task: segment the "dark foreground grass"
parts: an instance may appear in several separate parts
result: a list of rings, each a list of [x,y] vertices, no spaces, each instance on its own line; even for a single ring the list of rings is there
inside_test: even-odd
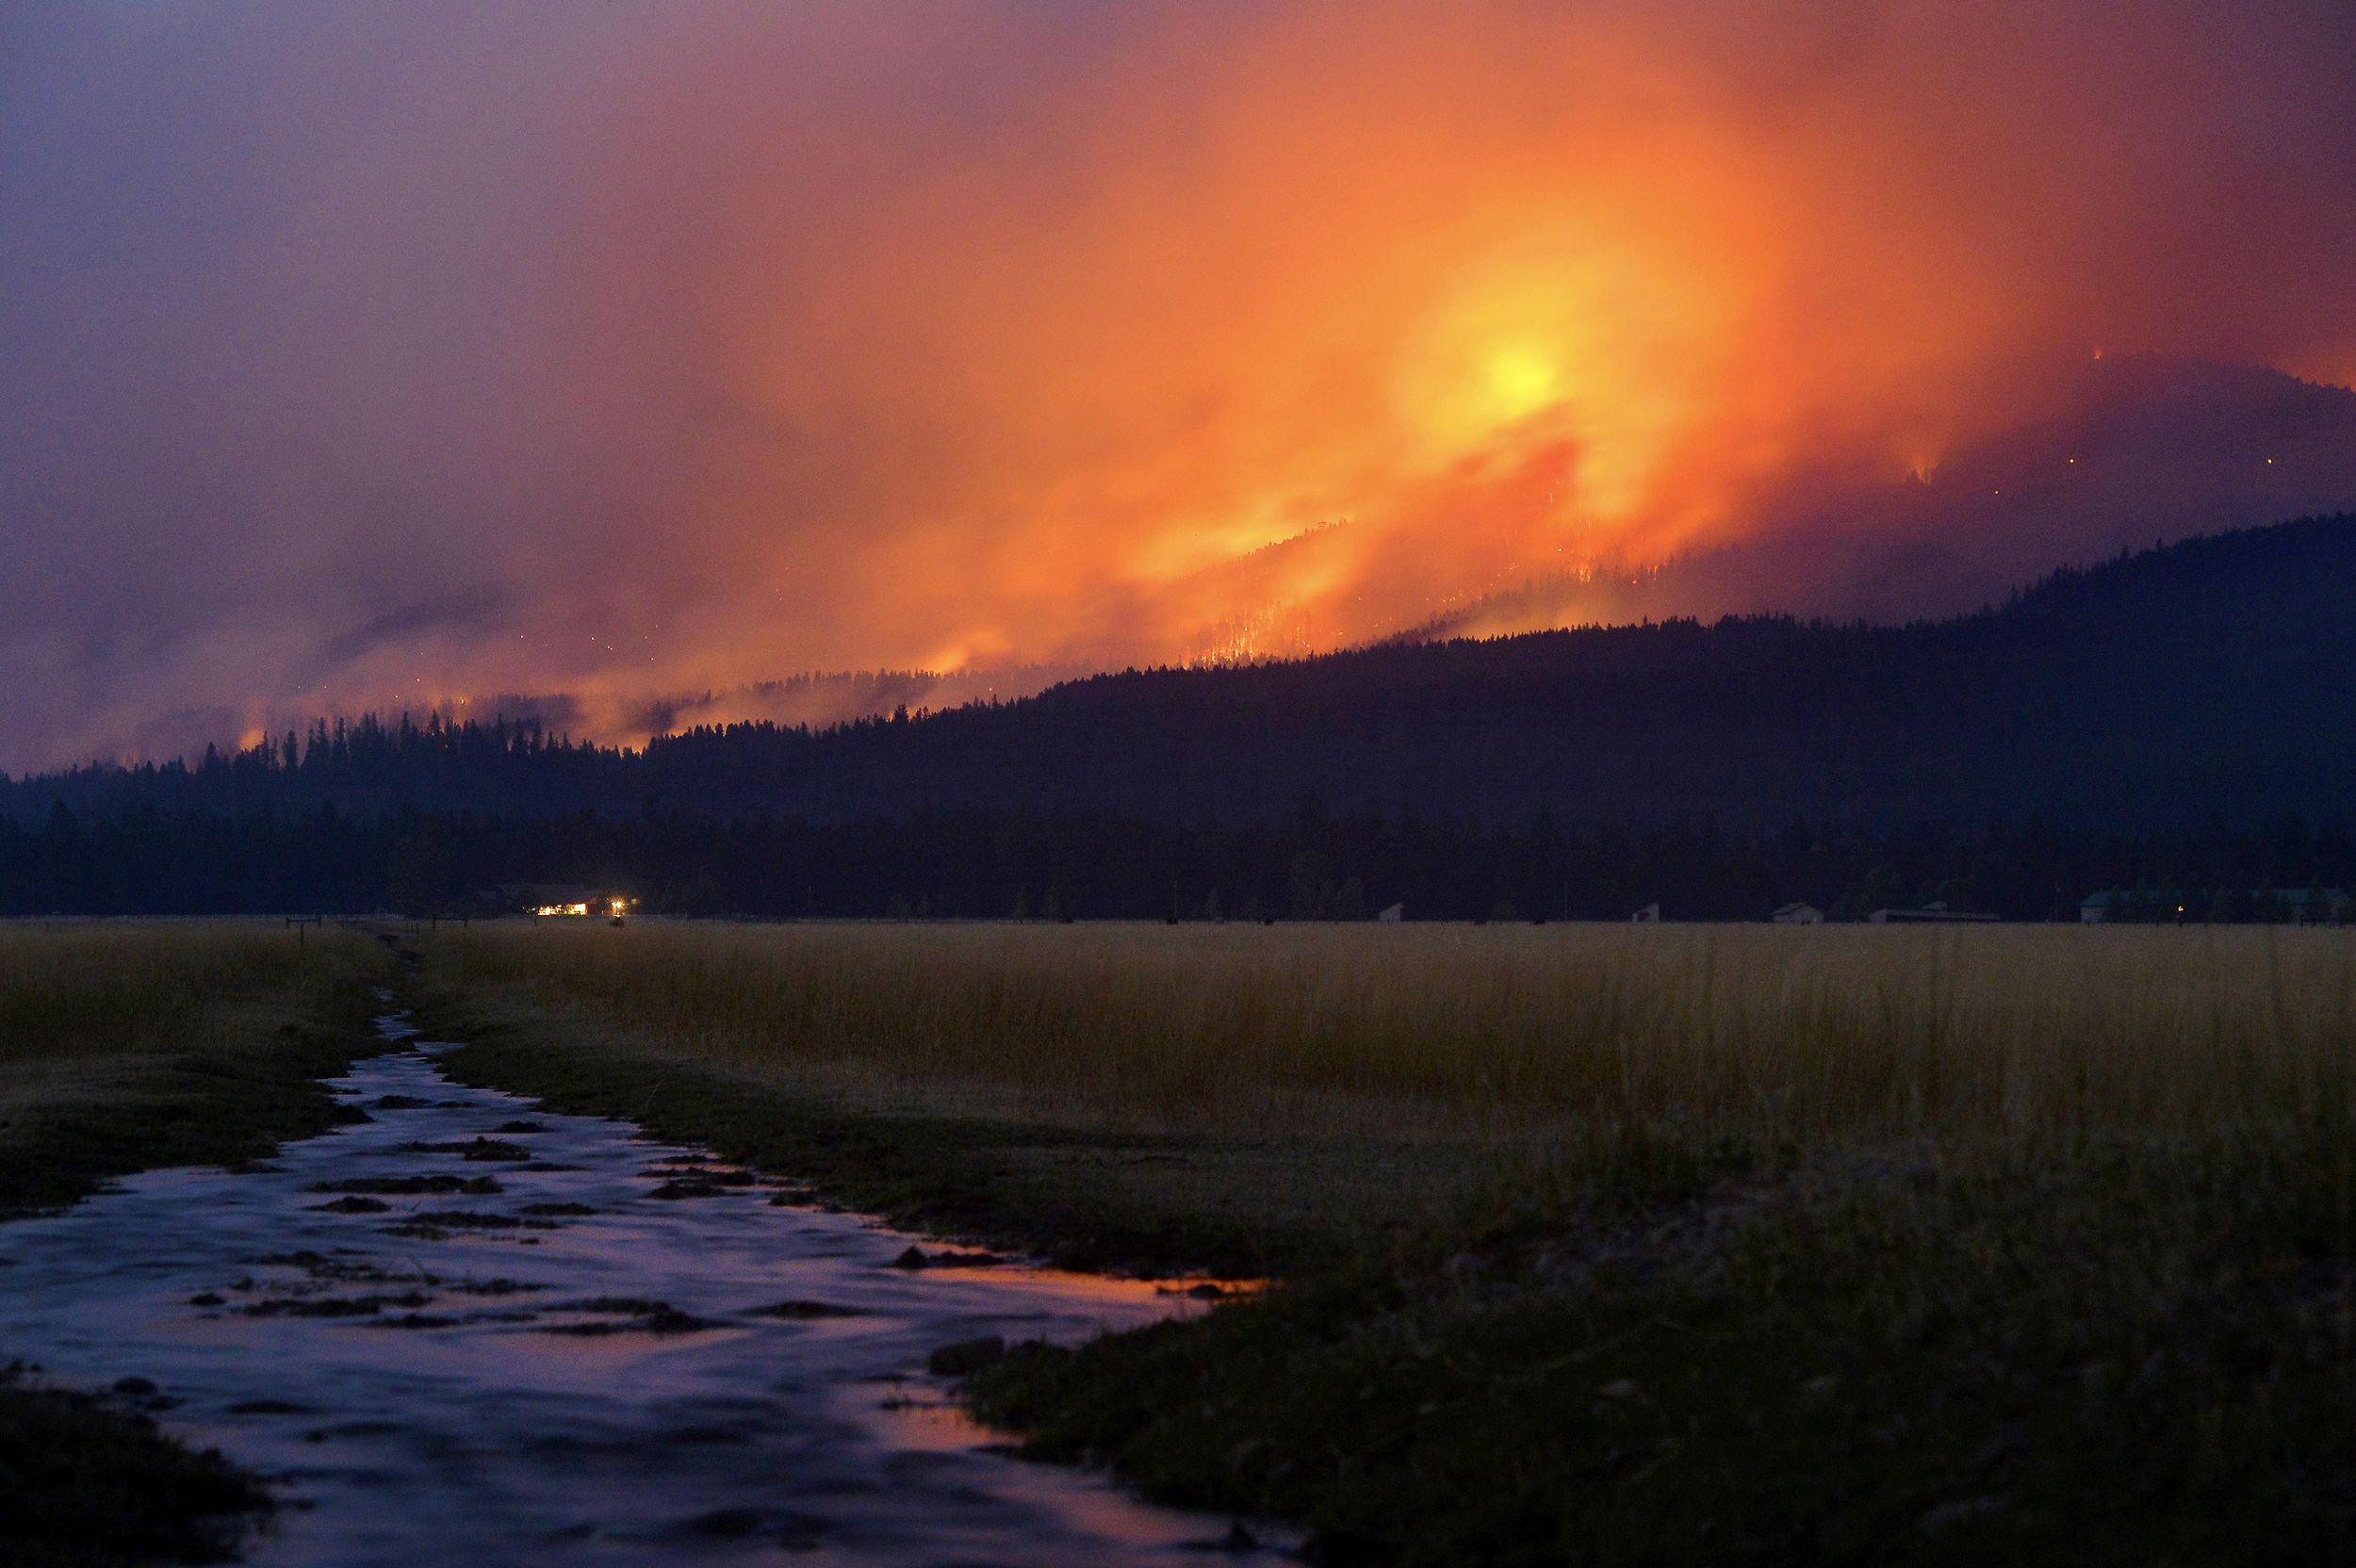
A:
[[[1784,1079],[1706,1122],[1665,1101],[1493,1149],[1486,1184],[1407,1173],[1396,1136],[1139,1135],[1120,1112],[1042,1125],[1006,1109],[936,1117],[862,1103],[792,1052],[690,1051],[552,995],[485,985],[441,1000],[437,1031],[482,1041],[456,1058],[462,1073],[716,1146],[895,1218],[1083,1262],[1270,1269],[1275,1287],[1202,1316],[1069,1349],[1025,1347],[967,1383],[975,1409],[1042,1458],[1109,1462],[1162,1500],[1305,1522],[1314,1560],[1331,1563],[2293,1563],[2356,1559],[2356,1138],[2344,985],[2310,1014],[2278,983],[2272,1004],[2175,1021],[2154,1003],[2102,1054],[2073,1054],[2074,1019],[2022,1032],[2017,1066],[2001,1071],[1945,1005],[1903,1038],[1884,1116],[1851,1115],[1824,1090],[1878,1036],[1810,1043],[1798,1010]],[[1985,1117],[1919,1114],[1969,1072],[2000,1088]],[[2169,1076],[2141,1080],[2143,1038]],[[2155,977],[2185,955],[2154,949]]]
[[[372,988],[391,973],[390,955],[356,934],[295,940],[267,928],[155,924],[53,932],[0,929],[0,1016],[11,1024],[0,1054],[0,1218],[53,1208],[92,1193],[116,1175],[179,1164],[230,1164],[267,1156],[281,1141],[324,1133],[342,1118],[320,1083],[375,1046]],[[224,1560],[244,1522],[270,1505],[261,1487],[215,1455],[189,1452],[128,1401],[43,1387],[14,1370],[0,1376],[0,1561],[30,1568]]]
[[[260,1485],[212,1452],[196,1453],[160,1433],[148,1416],[88,1395],[30,1385],[14,1373],[0,1373],[0,1544],[11,1568],[121,1568],[161,1561],[200,1563],[229,1560],[245,1524],[271,1503]]]
[[[1430,1234],[1207,1315],[1067,1350],[1033,1346],[973,1381],[976,1409],[1045,1459],[1108,1461],[1166,1501],[1304,1520],[1323,1562],[2290,1563],[2345,1560],[2356,1542],[2356,1361],[2351,1360],[2347,1213],[2281,1182],[2281,1171],[2213,1150],[2196,1192],[2182,1187],[2186,1168],[1857,1175],[1824,1191],[1735,1182],[1639,1218],[1510,1202],[1452,1239]]]

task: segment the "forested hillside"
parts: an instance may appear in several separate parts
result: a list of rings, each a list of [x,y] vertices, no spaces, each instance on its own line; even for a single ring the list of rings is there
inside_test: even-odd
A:
[[[8,784],[0,808],[33,827],[59,802],[85,819],[148,806],[172,812],[305,814],[326,805],[360,817],[398,808],[537,816],[666,814],[711,822],[761,813],[835,823],[934,810],[1081,811],[1170,824],[1268,822],[1311,796],[1337,814],[1415,812],[1484,824],[1527,823],[1542,807],[1563,824],[1658,825],[1706,813],[1732,823],[1806,819],[1879,832],[1915,823],[2039,822],[2114,831],[2254,826],[2294,812],[2324,825],[2356,814],[2356,519],[2335,516],[2196,540],[2053,578],[2004,606],[1970,617],[1902,627],[1836,626],[1769,617],[1556,631],[1489,641],[1383,646],[1319,659],[1240,668],[1129,672],[1060,685],[1033,699],[813,730],[758,725],[691,730],[631,754],[571,744],[532,728],[360,721],[188,765],[92,769]]]

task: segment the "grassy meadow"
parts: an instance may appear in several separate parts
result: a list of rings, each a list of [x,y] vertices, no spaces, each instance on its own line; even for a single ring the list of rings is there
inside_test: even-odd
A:
[[[368,953],[367,939],[342,930],[319,934],[254,922],[57,922],[0,923],[0,1064],[81,1060],[219,1045],[234,1033],[236,1004],[310,981]]]
[[[1047,1457],[1109,1459],[1159,1497],[1305,1520],[1326,1561],[2293,1561],[2356,1547],[2356,932],[2273,928],[1513,926],[664,925],[490,928],[427,944],[428,1016],[471,1046],[457,1071],[713,1142],[865,1208],[1081,1262],[1273,1271],[1278,1287],[1193,1323],[1012,1356],[971,1383],[976,1406]]]
[[[369,1040],[370,986],[385,981],[393,966],[382,945],[365,934],[339,929],[296,933],[271,922],[32,922],[0,924],[0,1217],[71,1200],[115,1174],[160,1166],[256,1157],[284,1137],[303,1135],[330,1125],[331,1100],[314,1080],[337,1070]]]
[[[2356,1025],[2356,934],[2276,928],[1203,925],[875,924],[485,926],[444,947],[446,971],[471,985],[527,988],[543,1004],[584,1009],[690,1058],[752,1072],[990,1093],[1030,1113],[1167,1127],[1533,1135],[1595,1143],[1675,1134],[1769,1150],[1904,1142],[1952,1152],[2068,1146],[2108,1135],[2196,1137],[2322,1115],[2348,1095],[2346,1047]]]

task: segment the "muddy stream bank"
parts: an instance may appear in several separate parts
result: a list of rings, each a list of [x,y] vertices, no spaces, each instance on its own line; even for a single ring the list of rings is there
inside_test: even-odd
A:
[[[1104,1478],[1015,1460],[949,1405],[947,1378],[926,1370],[942,1347],[1045,1337],[1062,1343],[1203,1308],[1181,1289],[1020,1267],[924,1242],[816,1205],[797,1187],[721,1165],[697,1150],[649,1141],[625,1121],[548,1114],[514,1096],[451,1084],[401,1021],[381,1025],[407,1048],[362,1061],[332,1087],[369,1119],[295,1144],[260,1168],[150,1171],[61,1214],[0,1228],[0,1355],[22,1357],[62,1384],[126,1387],[181,1436],[221,1450],[272,1482],[282,1506],[245,1548],[254,1564],[336,1568],[775,1562],[1093,1565],[1279,1561],[1279,1551],[1230,1535],[1230,1522],[1141,1505]]]

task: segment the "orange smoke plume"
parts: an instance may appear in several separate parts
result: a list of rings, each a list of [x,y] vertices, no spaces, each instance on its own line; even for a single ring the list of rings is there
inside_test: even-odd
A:
[[[720,198],[742,227],[713,278],[731,399],[775,443],[716,465],[754,580],[825,583],[775,627],[731,629],[732,658],[950,666],[1034,659],[1103,663],[1245,657],[1326,649],[1420,623],[1534,576],[1647,565],[1771,529],[1802,481],[1893,482],[1928,471],[1947,449],[2059,409],[2069,390],[2051,367],[2098,341],[2270,357],[2287,347],[2237,290],[2207,290],[2193,321],[2174,320],[2182,279],[2120,274],[2121,252],[2170,194],[2146,165],[2170,155],[2157,95],[2206,75],[2194,28],[2156,44],[2089,10],[2002,27],[1927,7],[1804,8],[1757,34],[1722,8],[1302,6],[1166,19],[1046,87],[988,135],[806,221],[767,201],[763,168]],[[785,446],[850,428],[866,458],[813,529]]]
[[[434,80],[441,119],[404,93],[381,144],[326,159],[269,243],[221,265],[257,302],[221,339],[276,353],[285,396],[261,400],[185,377],[205,475],[258,476],[219,507],[269,545],[233,629],[190,629],[158,663],[84,684],[95,711],[223,701],[247,714],[564,689],[604,732],[629,739],[655,696],[737,689],[809,669],[969,671],[957,692],[996,691],[987,672],[1297,655],[1433,624],[1498,629],[1603,612],[1571,590],[1715,550],[1885,527],[1968,535],[2001,497],[1916,496],[1960,455],[2113,397],[2086,379],[2097,345],[2348,377],[2356,336],[2356,135],[2346,113],[2356,30],[2345,8],[2287,6],[2256,20],[2207,7],[1840,0],[1789,5],[1291,2],[1250,7],[677,8],[577,28],[546,73],[547,27],[521,11],[454,43],[417,22],[395,81]],[[2250,507],[2302,504],[2355,484],[2322,447]],[[1789,562],[1693,609],[1808,594],[1812,568]],[[155,353],[173,366],[221,362],[182,313]],[[2091,541],[2070,537],[2004,556],[2003,570],[2041,568]],[[659,714],[761,711],[750,696],[662,705]],[[396,576],[402,602],[354,602],[347,584]],[[382,41],[327,36],[316,49],[368,59]]]

